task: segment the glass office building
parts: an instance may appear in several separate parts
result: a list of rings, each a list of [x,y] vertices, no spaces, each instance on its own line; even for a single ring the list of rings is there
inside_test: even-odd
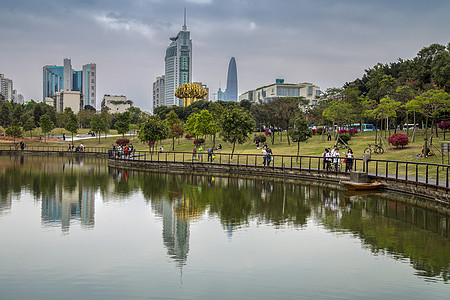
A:
[[[64,61],[63,66],[48,65],[43,67],[43,100],[48,97],[53,97],[57,91],[58,92],[62,90],[71,91],[80,91],[83,96],[84,105],[90,105],[96,108],[96,64],[85,64],[82,71],[76,71],[72,69],[71,60],[66,58]]]
[[[174,94],[176,89],[181,85],[192,81],[192,41],[190,38],[190,33],[188,30],[187,32],[186,19],[182,29],[175,37],[169,38],[172,42],[166,50],[165,61],[165,105],[170,107],[171,105],[183,106],[183,100],[176,98]]]

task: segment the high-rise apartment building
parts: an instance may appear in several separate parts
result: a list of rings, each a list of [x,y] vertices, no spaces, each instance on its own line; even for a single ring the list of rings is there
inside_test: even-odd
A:
[[[178,36],[169,38],[172,42],[166,50],[165,61],[165,106],[171,106],[173,105],[182,106],[183,104],[182,100],[175,97],[174,92],[180,85],[191,82],[192,78],[192,41],[190,38],[190,33],[187,29],[186,22],[186,13],[185,11],[184,20],[184,24],[181,31],[176,35]]]
[[[82,71],[76,71],[72,69],[71,60],[66,58],[63,63],[63,66],[49,65],[43,67],[43,99],[54,97],[56,93],[62,90],[69,91],[77,91],[81,92],[83,99],[83,106],[90,105],[96,108],[96,64],[93,63],[84,65]]]
[[[84,65],[83,66],[81,78],[82,78],[81,90],[83,95],[84,105],[84,106],[89,105],[95,108],[96,108],[96,64],[92,63]]]
[[[164,106],[165,104],[165,74],[161,76],[157,77],[155,82],[153,84],[153,109],[160,106]]]
[[[11,102],[13,99],[13,81],[10,79],[5,77],[4,74],[0,74],[0,92],[2,95],[5,101],[7,101]]]

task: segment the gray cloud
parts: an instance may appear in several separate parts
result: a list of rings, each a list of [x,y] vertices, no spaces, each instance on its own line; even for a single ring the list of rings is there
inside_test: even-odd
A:
[[[106,0],[86,1],[2,0],[0,39],[2,47],[0,58],[0,72],[13,79],[16,88],[28,99],[42,100],[42,66],[49,64],[61,65],[64,58],[69,57],[77,70],[90,61],[98,64],[98,104],[105,93],[126,95],[146,111],[151,109],[152,84],[156,76],[163,75],[165,49],[170,42],[169,37],[176,35],[183,24],[183,8],[187,7],[187,24],[193,40],[193,78],[208,84],[212,92],[216,92],[220,82],[224,89],[229,58],[233,55],[237,61],[240,92],[273,82],[275,78],[282,77],[288,82],[313,82],[324,90],[329,87],[339,86],[362,75],[365,69],[379,62],[386,63],[396,61],[398,57],[411,58],[423,47],[433,43],[448,44],[448,36],[450,3],[446,1],[378,1],[286,0],[282,1],[266,0],[231,0],[227,1],[207,0],[140,0],[130,1]]]

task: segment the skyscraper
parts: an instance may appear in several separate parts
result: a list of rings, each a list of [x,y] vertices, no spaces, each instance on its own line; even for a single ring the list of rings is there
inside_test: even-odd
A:
[[[237,73],[236,62],[234,57],[232,57],[229,63],[227,81],[227,85],[225,93],[225,101],[233,101],[237,102],[238,100],[238,92]]]
[[[2,94],[6,102],[7,101],[13,101],[13,81],[10,79],[5,77],[4,74],[0,74],[0,94]]]
[[[43,98],[44,102],[47,97],[53,97],[58,92],[62,90],[69,91],[80,91],[83,97],[83,106],[90,105],[96,108],[96,64],[92,63],[84,65],[83,64],[82,71],[76,71],[72,69],[71,59],[64,59],[63,66],[49,65],[43,67]]]
[[[92,63],[84,65],[83,64],[82,75],[81,74],[82,81],[81,87],[82,89],[81,91],[83,95],[84,105],[84,106],[89,105],[95,108],[96,108],[96,64]]]
[[[186,10],[184,13],[184,24],[181,31],[176,35],[178,36],[169,38],[172,42],[166,50],[165,63],[165,105],[170,106],[174,105],[181,106],[183,105],[182,100],[177,99],[174,94],[176,89],[183,84],[191,82],[192,78],[192,41],[190,38],[190,33],[187,29],[186,22]]]

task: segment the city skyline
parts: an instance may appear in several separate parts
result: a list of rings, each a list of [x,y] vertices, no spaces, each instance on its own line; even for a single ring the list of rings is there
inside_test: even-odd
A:
[[[88,4],[83,1],[60,2],[48,1],[41,2],[18,0],[3,3],[0,15],[3,24],[0,30],[0,38],[3,48],[0,57],[0,72],[14,81],[14,88],[28,100],[42,101],[42,66],[66,57],[75,62],[95,62],[100,71],[97,76],[97,96],[101,98],[105,94],[123,94],[144,110],[152,111],[152,82],[164,73],[164,53],[167,46],[167,38],[179,32],[183,19],[183,8],[187,7],[188,23],[194,44],[191,82],[198,81],[206,83],[212,92],[219,89],[219,81],[226,82],[226,65],[232,55],[239,61],[239,95],[249,90],[272,83],[278,78],[284,78],[288,82],[311,82],[325,90],[331,87],[338,87],[363,75],[365,70],[379,63],[394,63],[398,58],[409,59],[414,57],[422,48],[434,43],[446,45],[450,41],[448,37],[450,2],[437,0],[424,3],[420,1],[380,1],[364,3],[357,1],[285,1],[281,3],[274,1],[248,1],[180,0],[167,2],[156,0],[123,2],[101,0]],[[82,65],[74,65],[74,69],[80,70]]]

